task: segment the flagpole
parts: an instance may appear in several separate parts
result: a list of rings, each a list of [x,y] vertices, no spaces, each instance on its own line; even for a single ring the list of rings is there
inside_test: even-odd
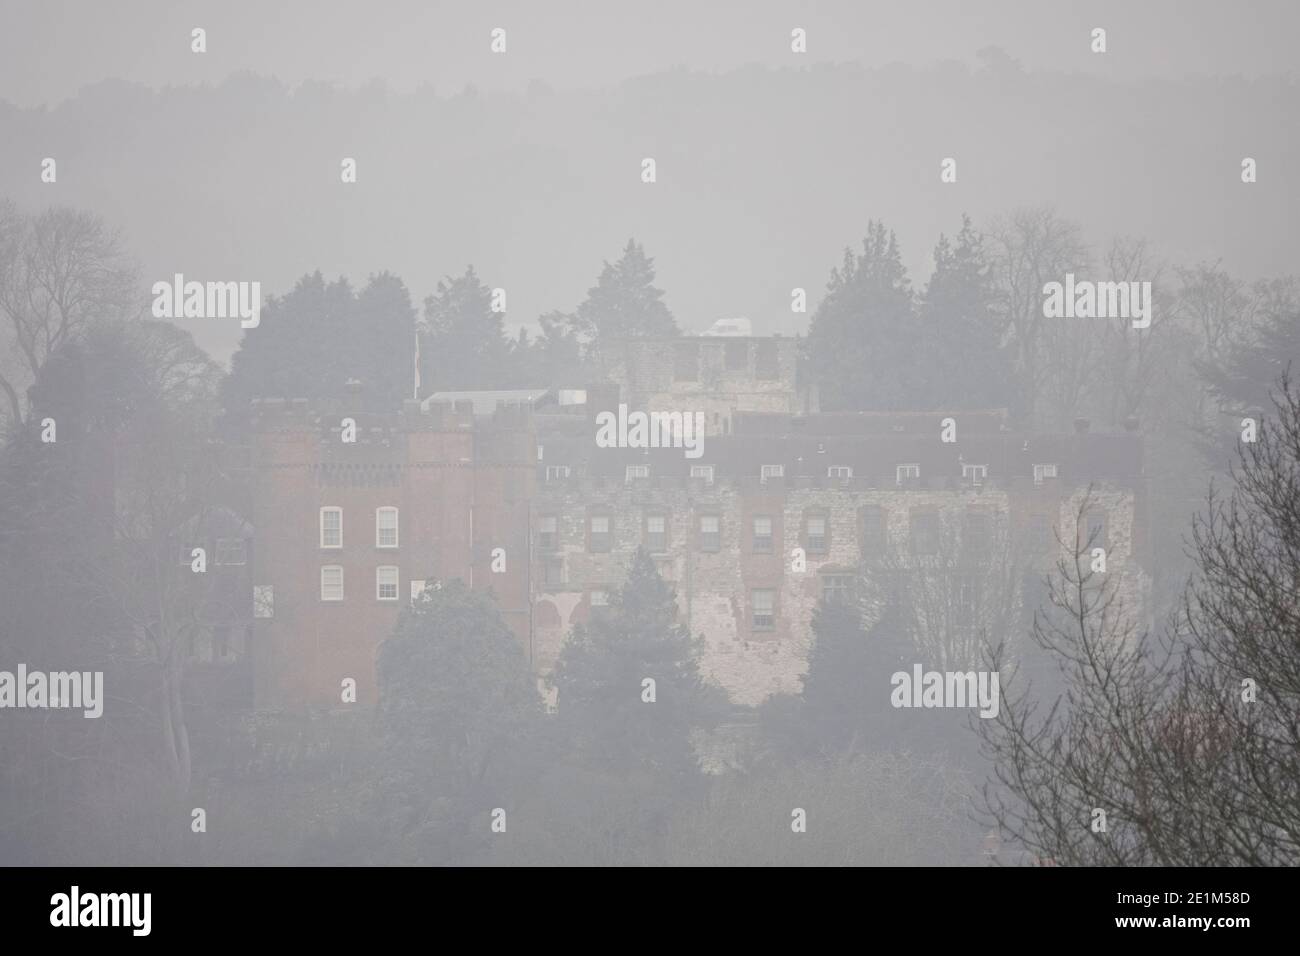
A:
[[[420,379],[420,370],[419,366],[420,354],[420,348],[419,331],[417,327],[415,331],[415,350],[414,354],[413,385],[413,399],[419,401]]]

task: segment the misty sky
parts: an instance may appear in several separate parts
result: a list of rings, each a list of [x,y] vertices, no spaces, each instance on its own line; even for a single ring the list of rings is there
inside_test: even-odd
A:
[[[0,32],[0,97],[21,106],[55,104],[89,83],[114,77],[156,85],[215,82],[240,69],[272,74],[292,86],[308,78],[358,84],[380,77],[396,90],[409,91],[426,82],[445,93],[471,83],[483,89],[518,89],[536,77],[560,88],[598,86],[679,65],[694,69],[727,70],[749,63],[788,65],[788,30],[797,25],[809,30],[809,61],[928,64],[943,59],[971,60],[981,46],[1000,45],[1032,70],[1101,71],[1121,77],[1289,73],[1295,69],[1296,19],[1294,0],[1170,0],[1063,2],[1048,0],[917,0],[888,4],[849,0],[642,0],[526,0],[522,2],[439,2],[435,0],[367,0],[363,2],[136,0],[117,4],[88,0],[2,1],[4,30]],[[1096,25],[1109,29],[1113,43],[1104,64],[1088,51],[1086,31]],[[510,30],[510,56],[491,57],[483,38],[496,25]],[[194,25],[207,28],[212,50],[206,57],[192,57],[184,40]]]
[[[446,276],[473,264],[486,283],[510,290],[509,326],[531,326],[547,310],[572,310],[630,236],[644,244],[681,327],[698,332],[723,315],[748,315],[759,334],[801,332],[807,320],[789,315],[790,288],[806,286],[814,309],[831,269],[875,217],[896,230],[915,285],[923,286],[939,232],[954,233],[964,212],[981,224],[1020,205],[1047,203],[1081,224],[1097,248],[1119,235],[1147,236],[1166,263],[1220,262],[1247,279],[1293,271],[1299,206],[1287,172],[1300,166],[1294,62],[1300,4],[1293,2],[790,2],[366,2],[0,2],[0,195],[31,209],[55,202],[92,210],[120,229],[148,284],[179,271],[199,280],[259,279],[265,294],[282,294],[306,271],[348,276],[356,285],[380,269],[400,274],[418,303]],[[208,323],[190,329],[223,362],[238,343],[238,328]],[[987,46],[998,46],[1029,73],[971,75]],[[1243,155],[1260,156],[1260,181],[1243,192],[1236,169]],[[959,183],[938,188],[938,159],[960,156]],[[661,180],[651,188],[638,183],[640,157],[658,156]],[[342,156],[359,157],[359,183],[339,186]],[[1107,28],[1109,51],[1100,57],[1088,49],[1093,26]],[[38,180],[44,156],[60,158],[57,186]],[[789,52],[791,27],[808,30],[808,56]],[[489,53],[489,31],[508,29],[508,55]],[[208,30],[208,53],[189,52],[193,26]]]

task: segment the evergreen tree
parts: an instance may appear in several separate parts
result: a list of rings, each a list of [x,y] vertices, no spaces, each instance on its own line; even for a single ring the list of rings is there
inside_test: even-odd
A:
[[[542,706],[524,651],[490,598],[454,581],[425,592],[422,600],[403,613],[392,635],[381,645],[377,659],[379,702],[377,719],[383,747],[379,793],[394,836],[415,861],[431,863],[463,858],[475,848],[474,832],[484,838],[490,832],[488,814],[536,768]]]
[[[579,306],[573,326],[580,335],[589,340],[597,352],[603,343],[618,339],[644,337],[671,337],[680,334],[675,319],[662,301],[663,291],[654,286],[655,274],[653,258],[647,257],[642,246],[630,238],[618,263],[612,264],[606,261],[595,286],[589,289],[586,300]]]
[[[812,624],[814,642],[809,654],[809,668],[802,687],[800,713],[811,745],[817,751],[862,751],[884,749],[898,742],[899,714],[890,704],[890,678],[894,673],[911,667],[906,625],[896,603],[887,604],[883,614],[869,630],[863,626],[859,609],[847,602],[822,602],[815,612]]]
[[[462,277],[440,279],[435,294],[425,299],[424,333],[421,346],[422,386],[424,390],[445,389],[500,388],[515,384],[510,366],[511,344],[504,331],[504,313],[491,311],[491,290],[482,283],[470,265]]]
[[[246,330],[222,389],[222,403],[230,422],[246,423],[252,398],[306,398],[313,401],[346,396],[347,381],[354,378],[362,383],[361,396],[348,398],[353,408],[365,411],[394,411],[413,391],[414,318],[409,296],[400,279],[386,272],[372,277],[358,297],[344,277],[328,284],[319,271],[302,277],[291,292],[281,298],[267,297],[258,328]]]
[[[698,770],[691,738],[693,731],[710,727],[721,713],[725,698],[720,690],[705,683],[698,672],[691,638],[685,627],[675,623],[677,612],[674,591],[658,574],[648,553],[638,548],[624,586],[612,599],[608,613],[598,615],[586,626],[577,627],[564,646],[554,672],[560,732],[579,760],[595,769],[630,774],[648,774],[660,781],[688,778]],[[646,702],[645,679],[654,680],[654,703]]]
[[[384,272],[373,276],[357,297],[349,334],[350,352],[353,362],[351,376],[361,380],[363,400],[367,406],[380,410],[394,410],[414,394],[414,360],[415,312],[408,290],[400,277]]]
[[[1006,407],[1013,397],[1010,390],[1013,371],[1009,354],[1001,347],[1001,321],[994,309],[995,290],[982,246],[982,237],[972,229],[970,218],[964,215],[962,227],[954,242],[942,235],[934,251],[935,270],[928,284],[920,308],[928,370],[926,395],[932,408],[985,408]]]
[[[828,411],[913,408],[928,405],[924,377],[927,358],[921,354],[919,328],[913,310],[913,295],[894,234],[877,222],[870,222],[861,255],[846,248],[841,266],[832,270],[827,294],[814,313],[805,349],[812,378],[819,384],[822,408]]]

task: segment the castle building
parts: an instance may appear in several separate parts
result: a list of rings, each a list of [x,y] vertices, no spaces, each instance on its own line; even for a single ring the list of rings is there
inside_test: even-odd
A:
[[[461,578],[474,588],[490,589],[540,678],[552,669],[567,633],[610,601],[638,548],[646,548],[676,590],[681,619],[701,641],[701,670],[742,707],[798,690],[807,666],[813,612],[821,598],[879,603],[904,587],[930,643],[917,651],[927,665],[966,664],[975,637],[1024,634],[1025,610],[1038,605],[1040,582],[1061,555],[1098,547],[1130,607],[1143,607],[1147,588],[1143,443],[1137,431],[1095,435],[1081,422],[1071,435],[1012,433],[1001,411],[826,414],[797,382],[793,339],[719,336],[619,344],[605,352],[607,381],[555,395],[459,395],[407,404],[397,417],[353,416],[356,441],[346,441],[346,408],[309,409],[305,400],[259,404],[253,458],[255,624],[252,642],[255,707],[266,708],[337,707],[343,680],[356,680],[359,704],[375,702],[374,654],[410,598],[437,581]],[[598,448],[595,417],[621,404],[640,410],[705,414],[705,438],[698,458],[675,448]]]
[[[494,593],[506,621],[524,643],[530,635],[529,512],[537,458],[530,410],[518,405],[501,405],[489,416],[476,416],[469,400],[450,404],[406,402],[400,416],[349,415],[345,406],[324,412],[300,400],[258,403],[253,451],[254,599],[255,633],[253,642],[254,706],[260,709],[329,708],[341,704],[343,681],[354,680],[359,704],[376,702],[375,654],[397,621],[401,607],[433,582],[457,578]],[[356,424],[350,435],[345,420]]]
[[[538,467],[533,556],[535,661],[542,673],[553,664],[568,631],[610,599],[638,546],[652,553],[662,576],[675,585],[682,619],[703,641],[702,670],[740,705],[756,705],[772,694],[797,692],[807,665],[813,611],[821,598],[855,599],[865,583],[879,602],[904,587],[934,644],[917,650],[931,662],[969,665],[976,638],[1024,635],[1027,614],[1040,601],[1042,581],[1060,557],[1104,547],[1106,566],[1132,608],[1141,607],[1149,584],[1141,561],[1147,547],[1141,436],[1134,434],[1027,435],[1009,432],[999,412],[953,413],[958,441],[943,442],[942,413],[830,414],[734,413],[731,433],[707,438],[700,458],[688,460],[679,449],[593,449],[591,428],[538,422],[545,464]]]

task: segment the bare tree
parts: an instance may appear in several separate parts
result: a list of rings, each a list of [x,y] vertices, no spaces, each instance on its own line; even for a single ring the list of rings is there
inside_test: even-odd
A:
[[[5,322],[2,350],[13,359],[0,369],[0,391],[4,394],[11,423],[23,425],[28,409],[23,391],[34,382],[48,358],[65,343],[77,339],[93,322],[132,315],[140,300],[136,296],[134,271],[125,260],[118,235],[92,213],[61,207],[53,207],[33,218],[23,216],[11,203],[0,204],[0,314]]]
[[[1232,492],[1225,501],[1211,492],[1206,515],[1194,525],[1193,548],[1198,570],[1189,583],[1182,609],[1159,635],[1137,630],[1114,579],[1095,569],[1083,532],[1087,500],[1080,508],[1073,556],[1062,560],[1051,583],[1049,606],[1034,617],[1033,638],[1040,651],[1038,674],[1053,673],[1063,690],[1056,694],[1037,693],[1023,666],[1004,676],[999,718],[978,724],[986,754],[995,761],[995,775],[985,788],[984,811],[1003,833],[1032,856],[1075,865],[1293,865],[1300,860],[1300,588],[1300,401],[1284,378],[1276,401],[1276,421],[1255,443],[1243,446]],[[990,666],[1001,670],[1006,660],[1001,649],[990,655]]]
[[[1150,281],[1152,285],[1149,326],[1140,329],[1125,321],[1108,321],[1100,323],[1097,333],[1100,352],[1099,374],[1093,383],[1096,400],[1105,406],[1106,419],[1114,427],[1129,417],[1138,415],[1145,406],[1159,376],[1168,369],[1175,356],[1166,341],[1171,322],[1168,309],[1155,307],[1160,294],[1161,267],[1153,261],[1146,240],[1116,237],[1105,255],[1107,282],[1135,282]]]
[[[1207,513],[1193,525],[1193,548],[1200,570],[1187,595],[1177,633],[1190,649],[1186,694],[1199,703],[1196,724],[1187,730],[1197,755],[1213,774],[1200,782],[1206,813],[1217,819],[1216,831],[1230,860],[1251,865],[1295,865],[1300,859],[1300,427],[1300,396],[1285,373],[1273,395],[1274,413],[1265,420],[1257,443],[1241,443],[1231,491],[1225,499],[1211,493]]]
[[[222,477],[207,439],[216,410],[216,370],[188,336],[161,323],[141,322],[122,333],[138,356],[139,386],[148,400],[137,405],[129,425],[118,433],[118,464],[113,512],[113,552],[111,560],[85,571],[88,580],[122,619],[129,622],[139,647],[158,669],[159,715],[165,764],[179,796],[190,787],[191,757],[181,693],[187,654],[195,634],[204,627],[204,591],[193,586],[195,574],[178,561],[181,529],[203,524],[220,505]]]
[[[976,666],[991,635],[1008,634],[1018,613],[1020,573],[1010,540],[1007,512],[994,510],[966,513],[953,510],[947,512],[931,511],[911,516],[913,521],[929,523],[923,533],[916,528],[906,542],[897,541],[884,551],[879,562],[865,567],[866,582],[859,592],[878,601],[886,592],[899,602],[913,644],[927,662],[937,668],[964,670]]]
[[[1020,414],[1030,421],[1038,421],[1043,412],[1045,392],[1055,373],[1046,357],[1067,347],[1084,346],[1083,365],[1091,363],[1092,347],[1087,340],[1075,341],[1070,326],[1050,325],[1043,318],[1043,286],[1049,281],[1063,281],[1067,272],[1081,273],[1087,265],[1088,253],[1079,225],[1059,217],[1049,206],[1018,209],[1008,216],[995,219],[984,232],[1004,323],[1004,336],[1012,347],[1018,372],[1027,392],[1021,398]],[[1072,339],[1052,344],[1051,339]]]

